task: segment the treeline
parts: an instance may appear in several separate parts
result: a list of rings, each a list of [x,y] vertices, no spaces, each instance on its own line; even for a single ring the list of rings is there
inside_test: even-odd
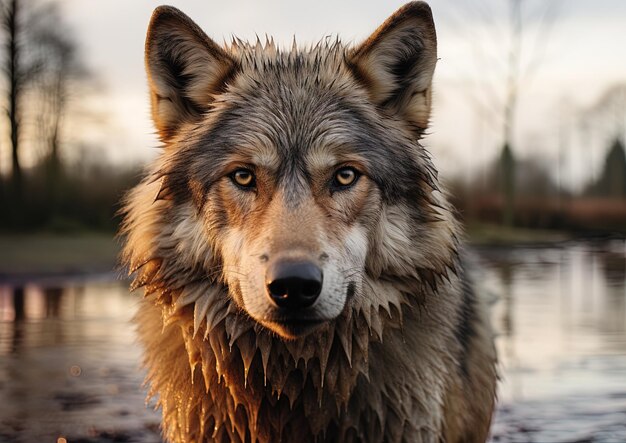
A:
[[[473,179],[470,183],[462,183],[454,180],[450,183],[454,202],[462,218],[469,223],[505,224],[517,227],[566,230],[589,234],[612,232],[626,234],[626,151],[623,142],[618,136],[608,149],[599,175],[576,193],[565,188],[555,181],[554,167],[535,159],[520,160],[508,154],[509,158],[495,160],[482,177]],[[509,205],[506,200],[507,188],[514,195]],[[507,165],[506,172],[501,165]]]
[[[138,169],[113,170],[110,165],[91,163],[74,168],[63,168],[62,172],[55,174],[55,180],[50,180],[52,173],[47,169],[51,167],[46,161],[24,172],[22,194],[26,197],[20,202],[15,202],[11,195],[6,195],[2,200],[3,215],[0,224],[0,230],[9,231],[39,231],[70,232],[93,230],[115,232],[121,220],[118,213],[120,201],[125,191],[137,182],[139,175]]]
[[[76,42],[57,4],[50,0],[0,0],[0,105],[7,111],[0,115],[0,151],[11,155],[0,155],[0,230],[56,230],[73,231],[83,229],[115,230],[119,222],[117,214],[122,194],[138,180],[138,168],[119,169],[112,166],[102,157],[89,160],[90,156],[78,152],[83,144],[68,128],[79,127],[85,111],[74,106],[92,93],[97,80],[85,65]],[[511,141],[512,113],[506,113],[507,129],[500,158],[494,159],[487,172],[469,182],[453,181],[451,193],[462,217],[469,222],[483,222],[534,228],[568,229],[586,232],[608,230],[626,232],[626,160],[623,123],[626,118],[626,84],[609,88],[593,111],[593,124],[604,134],[619,134],[609,149],[600,174],[576,196],[555,181],[555,165],[548,166],[535,159],[521,159]],[[571,132],[565,128],[563,134]]]
[[[78,153],[81,143],[67,128],[81,126],[80,118],[84,118],[84,109],[77,110],[76,102],[92,93],[97,80],[85,65],[74,37],[57,4],[51,1],[33,0],[2,0],[0,15],[0,74],[1,78],[0,101],[6,111],[0,148],[11,156],[0,156],[0,179],[0,230],[38,230],[115,229],[118,222],[116,218],[116,205],[122,194],[135,180],[137,174],[132,170],[114,170],[104,162],[96,163],[87,161]],[[29,167],[23,167],[26,159]]]

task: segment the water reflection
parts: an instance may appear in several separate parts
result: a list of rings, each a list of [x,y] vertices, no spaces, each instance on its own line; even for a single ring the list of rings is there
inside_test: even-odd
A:
[[[602,272],[607,283],[606,292],[606,303],[604,309],[604,316],[606,321],[603,325],[604,332],[610,337],[623,337],[626,333],[626,254],[613,250],[602,252],[599,256]]]
[[[25,299],[24,288],[22,287],[17,287],[13,289],[13,317],[15,322],[20,322],[25,318],[24,297]]]
[[[31,284],[16,287],[0,286],[0,399],[0,441],[22,442],[55,441],[62,436],[69,441],[101,442],[106,441],[158,441],[158,414],[144,407],[145,394],[141,388],[143,376],[138,367],[140,356],[130,321],[135,307],[135,297],[127,293],[124,284],[96,282],[86,284],[47,285]]]
[[[601,243],[578,243],[546,248],[483,249],[478,251],[487,288],[500,296],[492,314],[501,362],[503,379],[499,387],[500,405],[494,428],[493,441],[521,442],[532,441],[626,441],[626,242],[621,240]]]
[[[494,424],[492,442],[571,442],[575,441],[626,442],[626,243],[622,241],[600,243],[577,243],[541,248],[485,248],[476,250],[485,290],[497,296],[492,312],[501,364],[500,403]],[[69,441],[99,442],[108,441],[158,442],[158,415],[144,406],[144,393],[140,388],[143,377],[138,368],[140,357],[130,320],[134,312],[136,295],[129,295],[123,284],[98,279],[85,283],[45,282],[0,286],[0,399],[0,441],[22,442],[53,441],[62,436]]]

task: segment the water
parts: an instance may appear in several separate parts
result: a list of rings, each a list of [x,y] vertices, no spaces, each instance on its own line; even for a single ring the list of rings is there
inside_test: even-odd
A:
[[[499,386],[499,405],[492,431],[492,442],[626,442],[626,243],[622,240],[595,244],[579,243],[549,248],[484,249],[478,251],[484,270],[484,284],[497,298],[493,306],[492,320],[498,336],[496,342],[501,362],[502,381]]]
[[[143,374],[140,370],[140,350],[136,343],[130,321],[136,306],[136,296],[129,295],[125,286],[111,279],[65,283],[61,287],[58,282],[47,282],[46,286],[30,284],[24,286],[22,290],[0,286],[0,442],[55,442],[62,437],[71,443],[82,442],[159,442],[159,415],[145,404],[145,393],[142,389]]]
[[[491,442],[626,442],[626,242],[620,241],[598,243],[572,243],[559,246],[535,248],[483,248],[475,250],[483,273],[479,279],[491,298],[493,323],[496,330],[502,377],[499,389],[499,405],[492,432]],[[138,295],[128,294],[123,283],[117,283],[108,276],[95,276],[86,280],[41,281],[19,286],[0,283],[0,442],[53,442],[62,436],[70,442],[158,442],[158,413],[145,405],[139,349],[130,323]]]

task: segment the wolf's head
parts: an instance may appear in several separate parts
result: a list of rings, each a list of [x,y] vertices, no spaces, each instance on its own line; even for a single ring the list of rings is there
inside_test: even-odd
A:
[[[272,41],[251,45],[237,40],[225,48],[217,45],[196,25],[176,8],[160,7],[153,14],[146,42],[146,66],[150,88],[153,119],[165,149],[144,189],[141,205],[158,205],[158,210],[131,213],[126,223],[130,238],[127,251],[136,268],[158,256],[167,291],[195,281],[214,281],[226,288],[230,303],[234,304],[260,324],[286,339],[301,337],[339,316],[349,306],[358,307],[370,303],[362,288],[388,276],[422,279],[446,266],[453,235],[448,225],[437,225],[449,212],[436,209],[445,204],[437,191],[435,174],[427,153],[418,142],[428,124],[431,105],[431,83],[436,61],[436,36],[430,9],[424,2],[412,2],[400,9],[359,46],[353,49],[327,39],[308,49],[279,50]]]

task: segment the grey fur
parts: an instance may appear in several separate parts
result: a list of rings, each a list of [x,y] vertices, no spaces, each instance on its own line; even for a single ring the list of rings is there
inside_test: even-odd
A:
[[[429,7],[420,1],[402,7],[361,46],[353,49],[328,39],[310,48],[279,51],[271,41],[251,45],[237,40],[221,50],[180,11],[164,6],[155,11],[148,37],[146,51],[154,120],[166,147],[146,178],[126,198],[124,261],[135,275],[134,288],[144,287],[146,296],[137,316],[140,337],[145,347],[151,394],[158,396],[163,412],[164,435],[171,441],[346,441],[477,442],[486,440],[494,401],[495,381],[495,353],[483,303],[471,290],[460,256],[459,227],[440,187],[429,153],[419,143],[430,112],[431,79],[436,57],[436,39]],[[316,259],[326,274],[323,293],[307,315],[324,323],[305,333],[284,331],[274,320],[274,310],[264,295],[264,268],[277,257],[294,256]],[[334,190],[330,184],[333,169],[348,161],[364,173],[351,190]],[[258,174],[260,184],[254,192],[238,189],[228,179],[234,164],[245,164]]]

